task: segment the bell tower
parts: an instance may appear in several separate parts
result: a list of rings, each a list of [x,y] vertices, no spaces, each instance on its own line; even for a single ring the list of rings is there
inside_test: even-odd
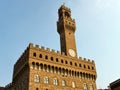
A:
[[[74,34],[76,30],[76,27],[75,20],[71,18],[71,10],[64,5],[62,5],[58,10],[58,15],[59,17],[57,23],[57,30],[60,36],[61,51],[62,52],[66,53],[64,54],[71,57],[77,57],[77,52],[76,48],[75,35]]]

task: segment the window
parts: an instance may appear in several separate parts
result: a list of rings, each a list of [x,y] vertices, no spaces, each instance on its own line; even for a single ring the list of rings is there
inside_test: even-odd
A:
[[[80,67],[82,67],[80,63],[79,66]]]
[[[44,78],[44,83],[47,84],[49,83],[49,78],[47,77]]]
[[[42,54],[40,54],[39,57],[42,58]]]
[[[40,78],[39,75],[35,75],[34,78],[34,82],[39,83],[40,82]]]
[[[66,62],[65,60],[65,64],[68,64],[67,60]]]
[[[65,15],[67,18],[71,16],[70,15],[68,12],[65,12]]]
[[[63,60],[61,60],[61,63],[63,63]]]
[[[90,66],[88,66],[88,69],[90,69]]]
[[[53,83],[54,85],[58,85],[58,79],[56,78],[54,78]]]
[[[92,67],[92,70],[94,70],[94,67]]]
[[[46,54],[45,59],[48,59],[48,56]]]
[[[33,56],[36,57],[36,53],[33,53]]]
[[[58,58],[56,58],[56,62],[58,62]]]
[[[62,86],[66,86],[66,84],[65,80],[62,80]]]
[[[72,82],[72,87],[75,88],[75,82]]]
[[[37,87],[36,90],[39,90]]]
[[[83,86],[84,90],[88,90],[86,82]]]
[[[85,64],[84,67],[85,68],[86,68]]]
[[[75,63],[75,66],[77,66],[77,63]]]
[[[37,69],[38,71],[39,67],[39,63],[36,63],[36,65],[35,69]]]
[[[34,69],[35,67],[35,63],[33,61],[32,64],[31,68]]]
[[[92,84],[90,86],[90,90],[94,90],[94,88]]]
[[[70,65],[72,65],[72,62],[70,62]]]
[[[51,61],[53,61],[53,57],[51,57]]]

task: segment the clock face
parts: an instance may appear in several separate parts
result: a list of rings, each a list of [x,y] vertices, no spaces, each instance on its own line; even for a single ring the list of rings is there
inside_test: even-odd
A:
[[[73,49],[69,49],[69,51],[68,51],[70,55],[70,56],[75,57],[76,55],[75,51]]]

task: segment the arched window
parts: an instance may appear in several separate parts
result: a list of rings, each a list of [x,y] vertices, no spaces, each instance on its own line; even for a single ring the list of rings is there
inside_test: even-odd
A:
[[[40,67],[40,69],[43,69],[43,64],[41,62]]]
[[[75,63],[75,66],[77,66],[77,63]]]
[[[62,80],[62,86],[66,86],[66,84],[65,80]]]
[[[87,84],[85,82],[83,85],[83,90],[88,90]]]
[[[48,72],[50,72],[51,68],[50,64],[49,66],[48,64],[48,70],[47,68]]]
[[[79,67],[82,67],[81,63],[80,65],[79,63]]]
[[[90,66],[88,66],[88,69],[90,69]]]
[[[53,61],[53,57],[51,57],[51,61]]]
[[[85,68],[86,68],[85,64],[84,67]]]
[[[39,57],[42,58],[42,54],[40,54]]]
[[[64,63],[62,59],[61,62],[62,63]]]
[[[33,61],[32,64],[31,68],[34,69],[35,67],[35,63]]]
[[[58,58],[56,58],[56,62],[58,62]]]
[[[54,74],[54,67],[53,65],[51,69],[52,71]]]
[[[65,64],[68,64],[67,60],[66,62],[65,60]]]
[[[68,19],[70,16],[71,15],[67,12],[65,12],[65,15]]]
[[[48,56],[46,54],[45,59],[48,59]]]
[[[76,87],[75,82],[72,82],[72,87],[75,88]]]
[[[44,83],[47,84],[49,83],[49,78],[47,77],[44,78]]]
[[[54,78],[53,83],[54,85],[58,85],[58,79],[56,78]]]
[[[36,57],[36,53],[34,51],[33,56]]]
[[[92,67],[92,70],[94,70],[94,67]]]
[[[39,83],[40,82],[40,78],[39,75],[35,75],[34,78],[34,82]]]
[[[91,83],[90,88],[90,90],[94,90],[94,87]]]
[[[36,68],[38,71],[39,67],[39,63],[36,63]]]
[[[70,65],[72,65],[72,62],[70,62]]]

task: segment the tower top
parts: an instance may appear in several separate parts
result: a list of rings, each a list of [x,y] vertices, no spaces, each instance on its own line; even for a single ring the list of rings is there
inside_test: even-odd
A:
[[[63,2],[64,7],[65,6],[65,2]]]
[[[60,13],[60,11],[69,11],[71,14],[71,12],[70,8],[66,7],[64,2],[62,6],[61,4],[61,6],[58,10],[58,13]]]

